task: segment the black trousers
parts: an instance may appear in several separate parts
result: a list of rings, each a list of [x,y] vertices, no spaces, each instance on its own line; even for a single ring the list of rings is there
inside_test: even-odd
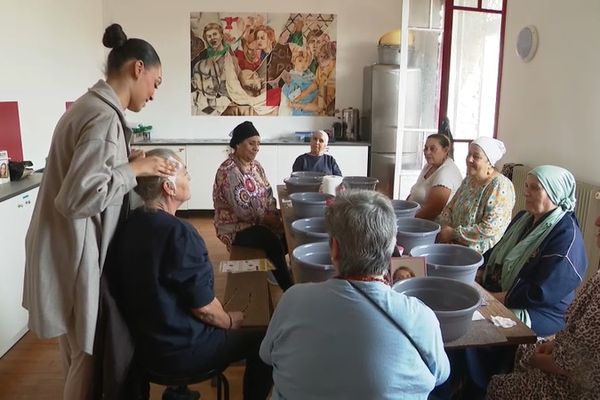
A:
[[[264,363],[260,358],[259,353],[260,345],[265,334],[265,329],[258,329],[242,328],[244,329],[226,331],[226,337],[224,342],[212,357],[208,359],[200,355],[207,349],[197,349],[191,348],[187,351],[180,352],[176,355],[166,356],[150,366],[151,371],[169,376],[190,376],[214,369],[224,370],[233,362],[245,360],[245,369],[243,383],[243,400],[266,400],[273,384],[272,377],[272,367]]]
[[[287,290],[293,284],[285,256],[287,252],[287,247],[285,243],[285,238],[281,237],[265,226],[259,225],[255,225],[237,233],[233,242],[234,245],[244,246],[261,249],[265,252],[268,259],[272,262],[276,269],[273,273],[279,285],[283,291]]]
[[[223,365],[228,365],[233,362],[245,359],[246,361],[243,384],[243,396],[244,400],[260,400],[267,399],[273,384],[272,375],[272,367],[264,363],[259,356],[259,348],[265,333],[265,330],[251,330],[244,328],[245,329],[229,331],[223,352],[220,356]]]

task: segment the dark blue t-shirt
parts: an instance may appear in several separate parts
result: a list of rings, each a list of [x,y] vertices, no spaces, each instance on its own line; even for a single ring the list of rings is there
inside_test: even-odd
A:
[[[335,175],[342,176],[342,173],[333,156],[326,154],[320,156],[316,156],[306,153],[297,157],[292,168],[293,171],[312,171],[323,172],[327,175]]]
[[[204,323],[192,315],[191,309],[205,306],[214,300],[213,283],[213,271],[204,241],[192,225],[163,211],[149,211],[139,208],[132,213],[126,223],[118,229],[111,246],[108,261],[116,299],[136,340],[136,346],[149,364],[160,366],[161,360],[192,351],[200,359],[211,359],[224,341],[226,331]]]

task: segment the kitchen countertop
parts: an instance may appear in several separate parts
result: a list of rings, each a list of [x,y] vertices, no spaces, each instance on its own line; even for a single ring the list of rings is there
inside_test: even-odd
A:
[[[11,181],[10,183],[0,184],[0,202],[7,200],[20,194],[28,191],[39,186],[43,175],[42,173],[34,173],[18,181]]]
[[[158,138],[156,139],[145,140],[132,142],[132,145],[151,145],[155,146],[158,145],[226,145],[229,143],[229,139],[162,139]],[[261,145],[299,145],[308,146],[310,142],[303,142],[292,139],[283,139],[267,139],[261,140]],[[335,142],[329,142],[329,146],[371,146],[370,142],[360,142],[337,141]]]

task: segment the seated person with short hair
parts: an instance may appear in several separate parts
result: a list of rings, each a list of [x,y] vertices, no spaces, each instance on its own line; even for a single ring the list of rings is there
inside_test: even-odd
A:
[[[156,149],[146,154],[172,160],[179,165],[177,175],[169,178],[157,177],[138,178],[138,186],[134,189],[144,201],[144,206],[135,210],[115,234],[109,253],[110,276],[116,301],[136,342],[136,354],[144,368],[156,374],[174,377],[192,376],[215,369],[225,369],[231,362],[246,359],[244,379],[244,399],[266,399],[271,387],[271,369],[258,358],[259,345],[265,330],[239,330],[245,315],[239,311],[225,312],[221,303],[215,296],[213,291],[214,277],[205,242],[192,225],[176,217],[174,212],[190,198],[190,177],[184,164],[172,150]]]
[[[311,151],[297,157],[292,168],[293,172],[300,171],[313,171],[322,172],[328,175],[333,175],[342,176],[342,173],[334,157],[328,154],[324,154],[327,148],[329,137],[326,131],[315,131],[311,138],[310,145]]]
[[[384,278],[389,267],[396,240],[396,218],[390,200],[383,195],[374,191],[349,190],[338,195],[326,211],[326,224],[330,237],[331,260],[339,275],[324,282],[299,284],[293,286],[284,293],[278,304],[260,348],[260,357],[273,367],[273,399],[426,399],[432,389],[446,380],[450,372],[448,359],[444,350],[439,323],[433,311],[417,299],[392,290]]]

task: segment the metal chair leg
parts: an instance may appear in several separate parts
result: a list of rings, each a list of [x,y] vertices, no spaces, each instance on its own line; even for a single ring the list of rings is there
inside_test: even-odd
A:
[[[229,384],[227,379],[222,373],[221,375],[222,379],[221,380],[223,385],[224,391],[224,400],[228,400],[230,399],[229,394]]]

